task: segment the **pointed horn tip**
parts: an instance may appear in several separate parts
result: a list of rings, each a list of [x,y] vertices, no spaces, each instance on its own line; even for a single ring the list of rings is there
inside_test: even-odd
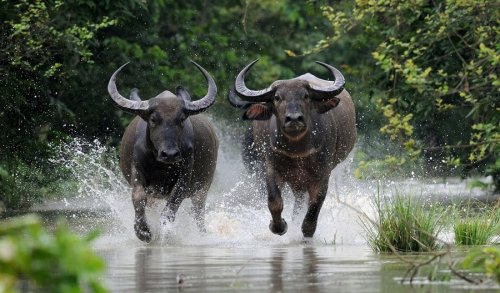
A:
[[[258,62],[261,59],[259,58],[256,59],[245,66],[243,70],[241,71],[240,72],[238,75],[242,74],[244,72],[248,72],[246,71],[250,70],[250,68],[254,66],[254,64]]]
[[[119,70],[126,66],[131,62],[129,61],[127,61],[127,62],[120,66],[119,69]]]
[[[199,64],[192,60],[190,60],[191,63],[195,65],[200,72],[204,75],[206,80],[212,79],[212,78],[208,71],[205,69]]]
[[[200,67],[202,66],[198,64],[198,63],[191,59],[189,59],[189,63],[190,62],[196,66],[199,67]]]
[[[111,80],[115,80],[118,73],[126,66],[131,62],[129,61],[127,62],[122,65],[112,74],[111,79]]]
[[[314,62],[323,66],[328,69],[333,69],[339,72],[340,73],[341,73],[340,70],[333,66],[323,62],[319,61],[314,61]]]
[[[254,64],[260,60],[260,58],[258,58],[256,59],[245,66],[238,74],[235,81],[235,85],[236,87],[236,83],[240,77],[243,81],[244,83],[244,77],[246,74],[246,72],[248,72]]]
[[[190,59],[189,61],[197,67],[202,73],[207,73],[208,75],[208,71],[199,64],[196,62]]]
[[[248,68],[252,67],[252,66],[260,60],[260,58],[258,58],[256,59],[247,65]]]
[[[330,70],[332,70],[337,73],[341,75],[340,76],[342,77],[343,80],[344,77],[341,71],[335,67],[326,63],[319,61],[315,61],[315,63],[319,64],[326,68]]]
[[[316,63],[323,66],[328,68],[331,67],[336,68],[334,67],[333,66],[328,64],[324,62],[318,61],[313,61]]]

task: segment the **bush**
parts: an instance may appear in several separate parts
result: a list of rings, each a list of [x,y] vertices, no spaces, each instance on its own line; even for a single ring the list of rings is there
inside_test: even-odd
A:
[[[92,233],[82,238],[70,232],[64,222],[58,223],[53,235],[46,232],[39,218],[32,215],[2,221],[0,227],[0,292],[19,292],[20,283],[25,282],[31,287],[39,288],[46,292],[108,292],[98,278],[104,270],[104,261],[94,254],[89,244],[98,234]]]
[[[25,210],[33,204],[43,198],[52,198],[60,195],[69,193],[68,189],[69,179],[69,171],[65,166],[59,165],[49,162],[38,162],[29,164],[18,158],[16,157],[0,163],[0,205],[10,211],[20,211]]]
[[[462,268],[470,271],[476,273],[483,274],[490,278],[494,278],[499,285],[500,283],[500,248],[493,246],[473,250],[462,260],[461,264]]]
[[[334,58],[339,55],[348,63],[352,77],[348,80],[359,79],[357,83],[361,85],[354,100],[361,100],[358,112],[365,122],[358,123],[372,129],[379,128],[379,132],[401,145],[411,158],[425,158],[429,174],[492,175],[495,188],[500,189],[500,127],[498,111],[498,90],[499,86],[498,73],[500,54],[498,27],[500,12],[494,1],[477,0],[469,1],[458,0],[438,1],[358,1],[337,1],[334,5],[322,7],[324,17],[329,22],[332,29],[331,35],[318,41],[315,47],[305,50],[304,55],[323,51]],[[373,115],[376,111],[382,115]]]

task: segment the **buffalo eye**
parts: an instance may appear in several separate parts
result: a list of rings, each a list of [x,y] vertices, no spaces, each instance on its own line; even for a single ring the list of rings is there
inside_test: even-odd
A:
[[[187,118],[187,116],[183,115],[179,115],[181,116],[178,119],[178,124],[182,129],[184,126],[185,121]]]
[[[275,95],[274,97],[274,101],[279,102],[281,99],[282,98],[278,95]]]
[[[310,97],[309,94],[305,94],[304,97],[305,100],[309,100]]]
[[[149,119],[149,124],[151,127],[155,127],[157,124],[157,119],[154,117],[152,115]]]

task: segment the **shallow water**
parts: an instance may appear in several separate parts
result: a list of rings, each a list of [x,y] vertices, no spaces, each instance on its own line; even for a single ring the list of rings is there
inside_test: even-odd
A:
[[[130,197],[131,191],[118,170],[118,160],[112,151],[96,142],[84,142],[76,140],[60,149],[61,155],[53,161],[67,166],[81,185],[77,195],[37,205],[33,210],[41,213],[49,227],[57,216],[65,216],[74,230],[82,234],[97,228],[103,232],[94,244],[96,250],[107,262],[107,271],[104,280],[112,292],[170,292],[174,291],[199,292],[247,291],[258,292],[444,292],[467,291],[479,289],[458,281],[438,283],[421,280],[412,286],[398,282],[407,269],[400,259],[375,254],[367,247],[360,219],[360,212],[374,219],[373,198],[381,190],[385,194],[403,190],[417,195],[430,193],[439,197],[478,196],[477,191],[468,190],[463,182],[424,182],[412,179],[396,182],[359,181],[352,177],[352,158],[348,159],[335,169],[331,177],[329,191],[319,217],[317,230],[313,239],[305,242],[299,227],[305,211],[295,219],[291,217],[293,200],[289,190],[284,193],[285,208],[283,214],[289,225],[288,232],[283,236],[276,236],[267,229],[270,218],[265,194],[259,193],[250,176],[244,173],[237,143],[239,134],[217,121],[219,127],[220,151],[214,183],[209,193],[206,216],[207,233],[200,234],[192,217],[191,204],[188,199],[181,205],[175,223],[160,226],[159,215],[164,203],[160,201],[151,202],[146,212],[155,239],[149,244],[139,242],[133,230],[134,214]],[[481,292],[496,292],[493,287]]]
[[[275,247],[247,246],[219,247],[205,246],[153,246],[122,249],[100,250],[107,262],[110,272],[107,277],[110,287],[119,292],[152,292],[156,291],[217,292],[234,291],[293,292],[331,292],[337,288],[353,292],[373,292],[374,288],[380,287],[380,267],[372,253],[361,247],[345,246],[340,247],[297,245],[284,246],[280,245]]]
[[[498,292],[498,288],[490,288],[470,286],[461,281],[431,283],[417,279],[414,285],[402,284],[397,280],[406,272],[400,260],[389,257],[380,257],[372,253],[365,247],[344,245],[340,246],[308,245],[246,246],[219,247],[215,246],[152,246],[100,249],[99,253],[104,257],[108,264],[107,282],[113,292],[227,292],[240,291],[263,292],[459,292],[467,292],[480,289],[484,292]]]

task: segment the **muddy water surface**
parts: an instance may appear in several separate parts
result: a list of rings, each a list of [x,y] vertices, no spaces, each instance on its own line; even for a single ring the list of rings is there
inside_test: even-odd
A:
[[[244,172],[236,143],[237,135],[228,131],[219,131],[221,146],[215,181],[209,193],[206,217],[207,233],[199,232],[193,219],[189,199],[182,203],[174,223],[164,226],[160,225],[159,215],[164,203],[160,201],[151,202],[146,213],[155,239],[149,244],[139,242],[133,230],[133,212],[130,189],[124,181],[118,169],[118,161],[113,152],[95,142],[91,143],[75,141],[61,150],[62,154],[56,161],[69,167],[80,184],[77,195],[37,205],[33,210],[42,214],[47,224],[51,225],[55,218],[62,216],[68,219],[72,228],[82,234],[97,228],[103,232],[94,244],[97,253],[106,260],[107,268],[104,280],[112,292],[378,292],[466,292],[484,289],[480,292],[497,292],[498,288],[472,287],[461,281],[441,282],[429,282],[424,279],[419,280],[412,286],[399,282],[408,267],[402,260],[394,257],[374,254],[367,246],[360,218],[360,212],[374,218],[373,199],[377,193],[389,194],[403,191],[450,200],[456,197],[477,197],[477,191],[467,189],[464,182],[443,180],[427,182],[411,179],[395,182],[360,181],[353,178],[352,159],[348,159],[333,172],[327,197],[320,214],[317,231],[313,239],[305,242],[299,229],[305,210],[298,217],[292,218],[293,199],[289,191],[284,191],[284,216],[290,228],[284,236],[273,235],[268,229],[270,217],[265,197],[252,182],[252,177]],[[427,256],[407,255],[408,260]]]

